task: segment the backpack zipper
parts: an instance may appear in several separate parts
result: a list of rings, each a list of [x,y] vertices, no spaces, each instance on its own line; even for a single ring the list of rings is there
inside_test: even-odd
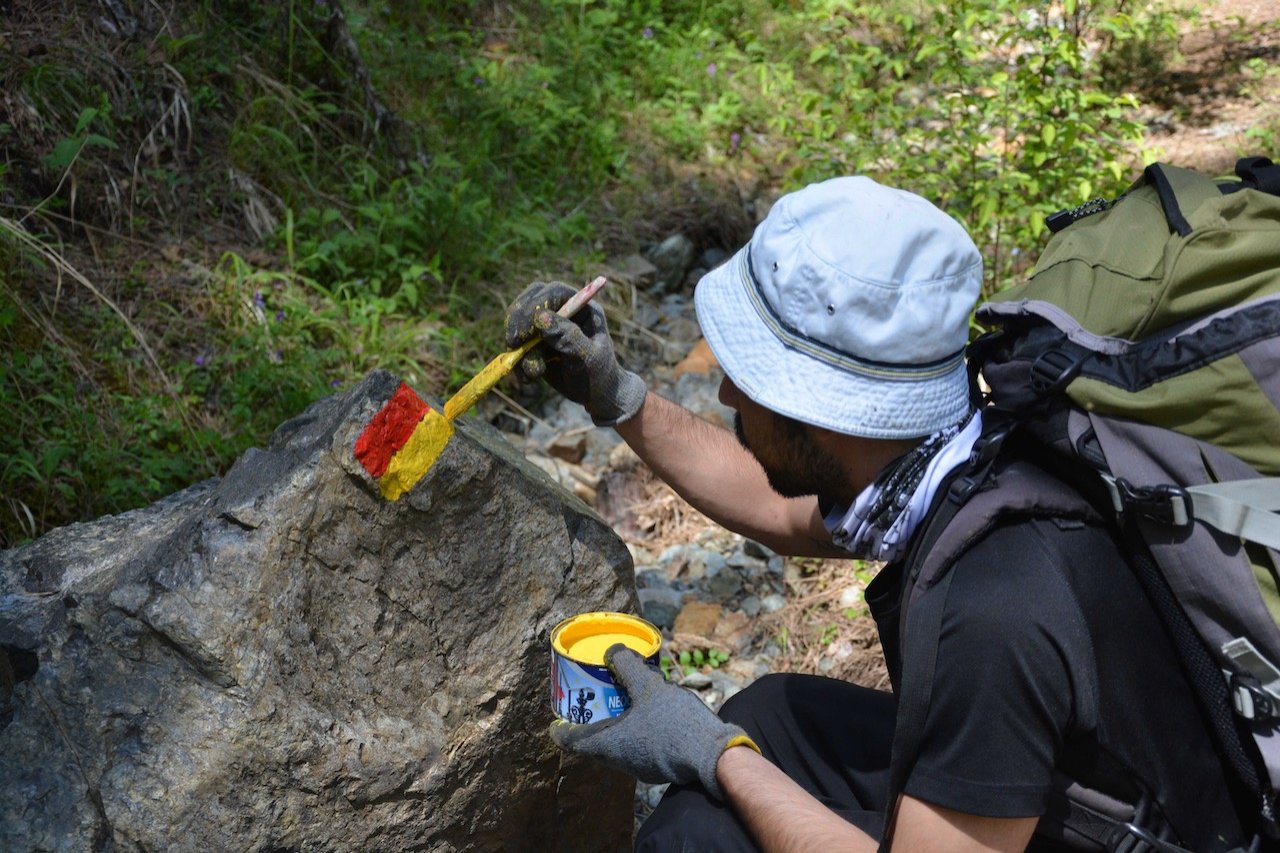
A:
[[[1046,224],[1051,232],[1056,233],[1079,220],[1089,216],[1106,210],[1114,205],[1116,201],[1098,197],[1070,209],[1061,210],[1047,217]]]

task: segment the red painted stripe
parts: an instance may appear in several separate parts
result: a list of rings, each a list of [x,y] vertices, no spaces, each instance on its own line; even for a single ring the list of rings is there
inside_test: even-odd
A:
[[[406,383],[402,383],[391,398],[387,401],[362,432],[355,444],[354,453],[367,472],[374,478],[380,477],[386,470],[391,458],[406,442],[427,411],[427,405]]]

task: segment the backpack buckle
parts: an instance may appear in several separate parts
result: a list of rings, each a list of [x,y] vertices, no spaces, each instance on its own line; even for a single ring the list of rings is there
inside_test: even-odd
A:
[[[1012,430],[1012,424],[1003,424],[986,432],[975,441],[967,465],[968,473],[952,482],[948,489],[948,499],[959,505],[963,505],[986,481],[992,466],[1005,440]]]
[[[1276,701],[1257,678],[1249,674],[1231,673],[1228,680],[1232,703],[1237,714],[1243,718],[1252,721],[1274,721],[1279,715]]]
[[[1151,486],[1135,486],[1125,479],[1101,475],[1111,495],[1114,510],[1119,515],[1129,511],[1174,527],[1187,527],[1194,519],[1190,497],[1184,488],[1166,484]]]
[[[1067,351],[1056,349],[1049,349],[1039,355],[1030,366],[1029,386],[1040,396],[1045,397],[1059,393],[1079,374],[1088,355],[1073,355]]]

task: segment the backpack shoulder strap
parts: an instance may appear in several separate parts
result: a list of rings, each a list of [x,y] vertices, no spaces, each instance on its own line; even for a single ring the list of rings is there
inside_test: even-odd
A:
[[[1186,237],[1193,229],[1186,217],[1186,213],[1221,195],[1221,191],[1212,181],[1197,173],[1186,169],[1158,163],[1154,163],[1146,167],[1143,174],[1144,181],[1155,190],[1169,226],[1181,236]]]
[[[977,473],[957,476],[935,503],[907,561],[899,619],[900,642],[918,645],[910,671],[904,670],[898,693],[898,712],[890,768],[890,804],[894,803],[918,757],[935,674],[943,608],[953,573],[949,571],[959,557],[995,526],[1015,518],[1074,518],[1101,523],[1103,518],[1079,491],[1017,453],[1009,452],[984,465],[976,459]],[[892,805],[885,827],[892,827]]]

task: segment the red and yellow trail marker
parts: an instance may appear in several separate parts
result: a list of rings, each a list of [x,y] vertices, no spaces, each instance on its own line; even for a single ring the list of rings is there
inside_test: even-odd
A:
[[[427,405],[407,384],[403,382],[364,429],[355,443],[354,454],[366,471],[377,480],[381,494],[389,500],[396,500],[418,482],[442,451],[453,431],[452,423],[431,410]]]

